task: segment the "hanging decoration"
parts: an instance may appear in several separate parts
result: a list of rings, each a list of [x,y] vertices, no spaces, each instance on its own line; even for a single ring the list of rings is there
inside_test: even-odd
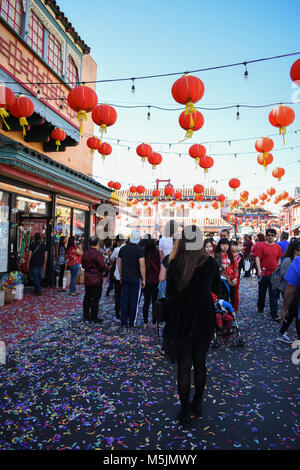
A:
[[[87,113],[91,112],[97,105],[98,101],[98,97],[95,91],[89,87],[81,85],[74,88],[69,92],[67,100],[69,105],[72,109],[78,113],[77,118],[80,123],[80,135],[84,134],[83,133],[83,122],[87,120]]]
[[[181,200],[183,195],[182,196],[182,192],[178,191],[174,193],[174,198],[175,196],[176,201],[180,201]]]
[[[198,102],[202,98],[204,94],[205,88],[203,82],[197,77],[188,74],[184,74],[184,75],[175,81],[172,87],[171,92],[174,99],[178,103],[186,105],[186,114],[193,114],[195,111],[194,103]]]
[[[278,181],[281,181],[281,179],[284,175],[285,174],[285,170],[284,169],[280,167],[275,167],[277,168],[274,168],[272,172],[272,176],[278,179]]]
[[[212,157],[206,155],[200,159],[199,166],[204,169],[204,174],[206,174],[208,173],[208,169],[212,167],[214,165],[214,161]]]
[[[129,190],[133,197],[136,193],[137,191],[137,190],[136,186],[132,185],[133,186],[130,186]]]
[[[142,194],[144,194],[146,190],[144,186],[142,185],[138,185],[140,186],[137,186],[136,190],[140,197],[142,197]]]
[[[109,188],[113,189],[114,187],[114,182],[113,181],[109,181],[107,185]]]
[[[300,58],[293,63],[293,64],[290,70],[290,75],[291,79],[296,85],[300,85]]]
[[[195,200],[198,202],[202,201],[204,197],[203,194],[197,193],[195,196]]]
[[[57,128],[52,130],[51,134],[52,140],[53,138],[56,142],[56,151],[58,151],[60,146],[61,146],[61,141],[64,141],[66,138],[66,132],[64,131],[60,128]]]
[[[20,124],[23,129],[23,136],[27,135],[26,134],[25,126],[29,126],[26,118],[32,115],[34,111],[34,105],[32,101],[28,98],[22,95],[18,95],[14,103],[10,108],[10,114],[19,119]]]
[[[198,111],[196,111],[193,115],[189,115],[184,112],[186,111],[183,111],[180,115],[179,119],[179,123],[182,128],[187,131],[185,136],[183,140],[179,142],[184,142],[187,138],[191,138],[193,136],[193,132],[198,130],[203,127],[204,122],[204,118],[202,114]]]
[[[195,168],[197,169],[201,158],[205,156],[206,154],[206,149],[203,145],[199,144],[193,144],[189,149],[189,155],[193,158],[195,159],[195,164],[196,164]]]
[[[105,157],[111,154],[112,153],[112,149],[111,145],[105,142],[101,142],[99,147],[98,150],[98,152],[102,155],[102,159],[105,160]]]
[[[272,109],[269,114],[269,120],[272,126],[280,128],[279,129],[279,134],[283,136],[283,141],[285,145],[285,141],[286,127],[292,124],[295,118],[295,114],[293,110],[293,109],[288,106],[281,104]]]
[[[256,149],[258,153],[263,153],[265,157],[267,153],[268,153],[273,149],[274,145],[274,143],[272,139],[267,137],[262,137],[255,141],[255,149]]]
[[[158,200],[158,199],[160,195],[160,190],[158,189],[154,189],[152,192],[152,196],[156,199],[154,200]]]
[[[116,192],[121,189],[121,184],[118,182],[114,182],[113,184],[113,188],[115,191]]]
[[[190,209],[194,209],[195,205],[195,203],[191,201],[191,203],[190,201],[188,205]]]
[[[194,185],[193,189],[194,193],[198,194],[203,193],[204,193],[204,186],[200,184],[195,184],[197,185]]]
[[[228,182],[230,188],[232,188],[235,193],[236,190],[240,185],[241,184],[239,179],[235,178],[232,178],[229,182],[229,184]]]
[[[273,162],[273,155],[270,153],[261,153],[263,154],[259,154],[257,158],[257,162],[264,167],[265,173],[266,175],[267,166]]]
[[[243,203],[244,205],[248,199],[249,196],[249,192],[245,190],[240,193],[240,198]]]
[[[272,187],[271,187],[266,190],[266,191],[268,195],[272,197],[276,192],[276,189]]]
[[[261,201],[265,202],[268,198],[268,196],[264,193],[260,195],[259,198],[260,200],[261,198]]]
[[[102,143],[103,133],[107,133],[107,127],[111,126],[116,122],[117,118],[117,113],[115,109],[111,106],[107,104],[100,104],[93,109],[92,114],[92,118],[94,123],[100,126],[100,134],[101,132],[100,140]]]
[[[87,138],[87,145],[91,150],[91,154],[94,155],[94,151],[99,149],[101,142],[99,138],[94,136]]]
[[[158,153],[154,152],[152,154],[148,156],[148,162],[152,165],[152,169],[155,170],[157,165],[161,164],[162,160],[162,156]]]
[[[0,85],[0,116],[2,119],[7,129],[10,130],[10,128],[8,124],[7,124],[5,120],[9,115],[10,108],[15,104],[16,98],[12,90],[2,85]]]
[[[222,194],[221,194],[217,196],[217,201],[221,202],[220,203],[221,209],[224,205],[225,199],[226,199],[224,195]]]
[[[213,201],[211,205],[216,211],[219,207],[219,205],[217,201]]]
[[[172,197],[175,191],[174,190],[173,186],[169,185],[166,185],[164,189],[164,193],[168,201],[171,197]]]
[[[136,151],[137,155],[141,157],[143,164],[146,160],[146,159],[152,155],[152,147],[149,145],[145,143],[141,143],[143,144],[138,145],[136,149]]]

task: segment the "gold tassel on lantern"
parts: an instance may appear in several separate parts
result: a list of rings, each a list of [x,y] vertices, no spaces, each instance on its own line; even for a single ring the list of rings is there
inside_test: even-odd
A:
[[[26,117],[20,117],[19,120],[19,122],[23,129],[23,135],[25,138],[26,133],[25,126],[28,126],[28,123]]]
[[[107,133],[107,126],[104,124],[103,123],[100,127],[100,129],[99,129],[101,133],[100,139],[100,143],[102,143],[103,133]]]
[[[9,113],[7,112],[5,108],[0,108],[0,116],[2,119],[8,130],[10,130],[10,128],[7,123],[6,124],[5,118],[9,117]]]
[[[58,153],[59,147],[61,144],[60,140],[56,140],[56,150]]]
[[[83,121],[86,121],[87,119],[87,115],[86,111],[82,110],[78,112],[77,116],[78,120],[80,123],[80,136],[82,136],[83,132]]]
[[[285,146],[285,140],[286,128],[287,127],[283,126],[281,127],[280,127],[279,131],[279,135],[282,135],[283,137],[283,142]]]

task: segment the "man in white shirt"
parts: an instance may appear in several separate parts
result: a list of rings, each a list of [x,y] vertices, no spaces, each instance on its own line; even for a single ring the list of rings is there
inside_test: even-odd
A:
[[[174,241],[173,238],[174,234],[176,233],[178,229],[178,225],[176,221],[172,220],[171,220],[166,223],[166,224],[164,228],[164,237],[162,237],[159,241],[159,251],[161,260],[163,260],[166,256],[170,254],[172,250]]]
[[[120,307],[121,291],[122,287],[120,281],[120,275],[118,267],[117,259],[121,248],[125,243],[125,239],[123,235],[119,234],[116,238],[117,247],[114,249],[110,258],[111,262],[113,263],[115,262],[114,280],[115,294],[115,313],[116,319],[120,319]]]

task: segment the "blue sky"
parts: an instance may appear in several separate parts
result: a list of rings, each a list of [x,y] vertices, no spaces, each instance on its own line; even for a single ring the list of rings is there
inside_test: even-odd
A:
[[[101,2],[88,0],[84,15],[82,0],[60,0],[58,4],[83,39],[91,48],[91,55],[98,65],[98,80],[184,71],[300,51],[299,13],[300,5],[296,0],[260,2],[216,1],[204,2],[192,0],[188,3],[176,0],[128,1]],[[220,111],[202,111],[205,121],[203,128],[195,133],[188,143],[169,146],[160,143],[178,143],[185,135],[178,123],[179,111],[167,111],[151,110],[151,121],[146,120],[147,109],[136,110],[116,108],[118,113],[118,122],[108,130],[107,139],[120,139],[121,146],[114,145],[112,155],[104,162],[94,163],[95,176],[104,184],[110,179],[120,180],[125,188],[130,184],[145,184],[151,188],[156,178],[170,178],[174,184],[188,186],[200,182],[207,186],[217,187],[218,191],[230,194],[227,182],[232,177],[240,177],[242,184],[240,188],[249,190],[250,196],[259,195],[270,185],[293,194],[299,171],[300,149],[290,150],[294,146],[300,145],[300,133],[287,134],[285,151],[273,151],[274,161],[265,175],[263,169],[256,161],[257,154],[238,156],[214,156],[220,153],[254,152],[254,140],[228,144],[206,144],[207,154],[213,156],[215,164],[208,177],[204,181],[202,169],[195,171],[192,159],[188,156],[180,157],[165,152],[187,153],[191,144],[205,141],[228,140],[274,134],[279,131],[269,124],[268,115],[271,108],[254,109],[240,109],[240,120],[236,120],[236,109]],[[197,106],[219,106],[231,104],[265,104],[291,100],[294,90],[289,75],[290,66],[299,56],[248,65],[249,80],[243,80],[244,66],[195,74],[205,83],[205,94]],[[136,93],[131,94],[131,82],[98,84],[97,91],[100,101],[122,105],[162,105],[169,108],[180,107],[172,98],[171,85],[180,76],[135,81]],[[163,162],[154,175],[149,164],[142,166],[135,152],[137,143],[124,141],[157,142],[152,148],[163,155]],[[280,184],[270,175],[275,166],[284,166],[287,173]],[[295,104],[296,120],[287,130],[300,129],[299,105]],[[282,137],[276,135],[273,139],[275,149],[283,147]]]

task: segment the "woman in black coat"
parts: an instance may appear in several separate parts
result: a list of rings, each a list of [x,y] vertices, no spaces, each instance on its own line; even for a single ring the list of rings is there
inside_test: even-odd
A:
[[[170,258],[167,274],[167,280],[166,295],[168,300],[167,307],[167,315],[163,347],[167,357],[173,363],[177,362],[178,368],[178,389],[181,405],[181,410],[177,416],[181,424],[186,425],[191,424],[191,414],[201,417],[201,403],[206,381],[206,354],[213,336],[216,320],[216,316],[211,292],[219,295],[220,285],[220,277],[218,265],[215,260],[202,249],[203,241],[202,234],[199,228],[195,226],[187,226],[182,233],[182,239],[176,240],[177,250],[173,250],[175,256]],[[191,382],[191,369],[194,364],[194,374],[195,394],[192,402],[189,401]]]

